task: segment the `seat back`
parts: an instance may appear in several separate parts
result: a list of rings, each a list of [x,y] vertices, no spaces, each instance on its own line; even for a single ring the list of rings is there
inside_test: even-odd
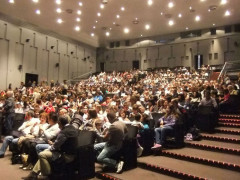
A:
[[[96,133],[95,131],[81,130],[83,131],[79,131],[78,138],[78,147],[86,146],[91,145],[93,145],[95,141],[96,137]]]
[[[154,126],[157,127],[159,126],[159,119],[164,116],[165,113],[160,113],[154,112],[150,114],[152,115],[154,122]]]

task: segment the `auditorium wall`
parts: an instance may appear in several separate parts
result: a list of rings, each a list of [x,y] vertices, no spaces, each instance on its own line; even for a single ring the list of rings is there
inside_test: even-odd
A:
[[[126,47],[124,41],[120,42],[120,47],[109,48],[109,46],[105,48],[99,48],[97,51],[97,72],[101,72],[100,63],[104,63],[105,67],[105,71],[120,71],[132,69],[132,64],[134,60],[139,60],[140,69],[145,70],[149,68],[170,67],[172,68],[178,66],[185,66],[193,68],[195,64],[194,56],[199,54],[203,56],[203,64],[216,65],[220,65],[227,61],[240,60],[240,33],[230,33],[226,34],[224,31],[224,27],[218,29],[216,35],[211,35],[209,30],[203,30],[201,37],[188,38],[184,39],[180,38],[180,33],[176,34],[164,36],[145,38],[135,40],[131,40],[131,45]],[[165,40],[166,42],[161,43],[161,39]]]
[[[25,77],[26,73],[37,74],[39,82],[44,80],[49,82],[52,80],[61,82],[65,79],[68,80],[87,73],[96,71],[96,48],[73,41],[69,40],[70,41],[63,40],[50,35],[44,34],[3,21],[0,21],[0,71],[1,75],[0,82],[0,89],[6,89],[11,82],[13,88],[18,87],[21,81],[25,82]]]

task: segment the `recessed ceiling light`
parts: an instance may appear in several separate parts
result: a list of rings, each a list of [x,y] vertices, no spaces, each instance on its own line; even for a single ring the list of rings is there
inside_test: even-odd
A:
[[[102,14],[98,12],[97,15],[98,16],[100,17],[101,15]]]
[[[169,20],[168,24],[171,26],[174,25],[174,21],[173,20]]]
[[[161,12],[160,14],[163,15],[165,13]]]
[[[8,2],[13,4],[14,2],[14,0],[8,0],[10,1]]]
[[[117,22],[113,22],[114,26],[116,23]]]
[[[91,33],[92,38],[94,35],[94,33]]]
[[[229,10],[228,9],[225,13],[225,16],[230,16],[231,14]]]
[[[38,3],[40,1],[38,0],[31,0],[35,3]]]
[[[168,22],[169,26],[170,26],[174,25],[174,21],[173,20],[169,20]]]
[[[227,3],[227,0],[221,0],[221,3],[219,4],[223,5]]]
[[[190,6],[189,9],[192,10],[192,6]]]
[[[76,19],[77,22],[80,22],[81,20],[78,16]]]
[[[121,7],[121,11],[125,11],[125,8],[123,7]]]
[[[213,26],[215,26],[215,23],[213,23]]]
[[[124,28],[124,33],[129,33],[129,29],[128,28]]]
[[[150,29],[150,25],[148,24],[146,24],[145,27],[146,30],[149,30]]]
[[[148,4],[150,7],[153,3],[153,1],[152,0],[148,0]]]
[[[187,30],[190,28],[186,27],[186,31]]]
[[[116,18],[120,18],[120,15],[116,15]]]
[[[97,19],[95,22],[98,23]]]
[[[201,2],[207,1],[205,0],[201,0]]]
[[[83,6],[83,3],[81,2],[79,2],[79,6]]]
[[[171,8],[175,5],[174,4],[173,2],[169,2],[168,5],[169,8]]]
[[[195,21],[200,21],[200,19],[201,19],[199,15],[198,14],[195,18]]]
[[[141,34],[140,36],[142,37],[144,35]]]
[[[113,28],[109,28],[110,32],[112,29]]]
[[[61,0],[56,0],[56,4],[61,4]]]
[[[57,21],[60,25],[62,22],[63,22],[61,18],[58,18]]]
[[[93,29],[97,28],[95,27],[97,26],[93,26]]]
[[[106,32],[106,36],[109,36],[111,34],[108,32]]]
[[[104,7],[104,4],[100,4],[100,8],[103,9],[104,9],[105,5]]]
[[[35,12],[37,14],[41,14],[41,12],[38,8]]]
[[[57,13],[61,13],[62,12],[61,8],[57,8],[56,11]]]
[[[83,13],[79,10],[77,10],[77,14],[80,15]]]
[[[179,12],[178,17],[181,18],[182,16],[181,12],[180,14]]]
[[[80,30],[80,27],[79,26],[75,26],[75,30],[78,31]]]

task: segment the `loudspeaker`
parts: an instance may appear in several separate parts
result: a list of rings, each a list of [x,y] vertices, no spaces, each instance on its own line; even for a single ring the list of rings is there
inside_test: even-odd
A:
[[[59,63],[57,63],[56,62],[55,67],[59,67]]]
[[[19,69],[21,72],[22,68],[22,65],[19,65],[18,67],[18,71]]]
[[[51,46],[51,49],[55,48],[53,47],[55,46]]]
[[[28,42],[31,40],[29,39],[24,40],[27,42]]]
[[[71,51],[71,55],[72,54],[75,52]]]

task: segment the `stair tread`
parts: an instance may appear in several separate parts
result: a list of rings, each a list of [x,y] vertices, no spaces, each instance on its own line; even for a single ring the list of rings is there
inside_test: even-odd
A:
[[[214,129],[226,130],[239,131],[240,131],[240,128],[232,127],[217,127]]]
[[[240,150],[240,145],[238,144],[231,143],[225,142],[214,141],[208,140],[202,140],[200,141],[185,141],[188,143],[200,144],[203,145],[216,146],[220,147],[233,149]]]
[[[209,179],[226,179],[227,176],[230,179],[239,179],[240,177],[240,172],[237,172],[229,170],[224,170],[220,168],[216,167],[211,167],[211,171],[210,172],[209,167],[210,166],[197,163],[186,161],[176,159],[168,157],[160,156],[146,156],[148,157],[144,157],[138,158],[138,162],[147,163],[148,163],[175,170],[188,174]]]
[[[231,138],[240,140],[240,136],[238,135],[227,134],[221,133],[216,133],[212,134],[206,133],[201,133],[201,135],[205,135],[215,137],[227,138]]]
[[[204,150],[197,149],[193,148],[191,148],[185,147],[187,148],[179,149],[171,149],[165,150],[163,151],[169,152],[176,153],[188,156],[192,156],[217,161],[234,164],[236,164],[240,166],[240,156],[238,155],[234,155],[225,153],[224,155],[220,152],[215,152]]]
[[[146,178],[150,180],[158,180],[162,179],[167,180],[177,180],[178,178],[173,177],[159,173],[151,171],[141,168],[138,167],[127,171],[123,171],[123,173],[119,174],[113,172],[109,172],[103,173],[114,177],[117,178],[125,180],[129,179],[142,179]]]

